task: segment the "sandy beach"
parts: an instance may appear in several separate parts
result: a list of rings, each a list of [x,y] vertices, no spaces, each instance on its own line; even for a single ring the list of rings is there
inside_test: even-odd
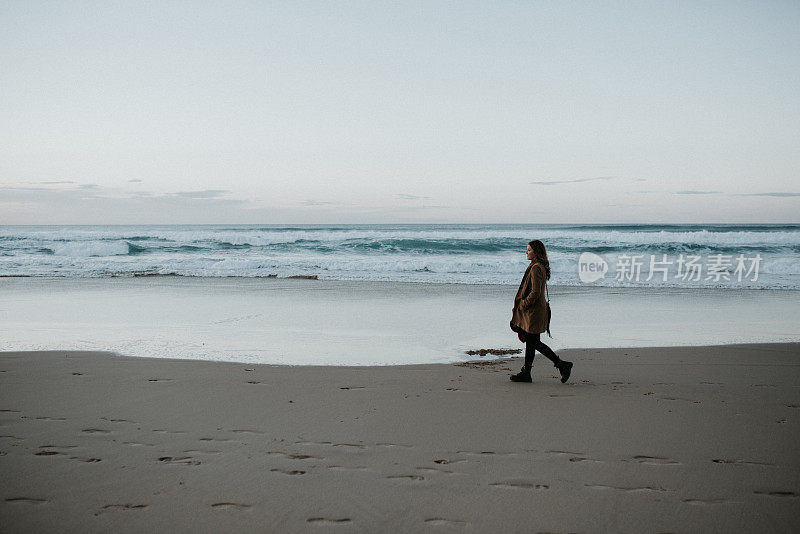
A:
[[[8,352],[0,354],[0,531],[7,532],[272,532],[340,531],[611,532],[796,532],[800,526],[800,343],[563,350],[559,355],[576,363],[571,381],[561,385],[551,364],[536,356],[533,384],[513,384],[507,377],[521,365],[519,357],[490,363],[365,367],[300,367],[124,357],[94,352]]]

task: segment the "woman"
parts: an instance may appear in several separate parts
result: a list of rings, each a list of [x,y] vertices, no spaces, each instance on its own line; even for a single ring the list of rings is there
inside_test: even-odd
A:
[[[540,339],[540,334],[549,328],[549,320],[547,306],[545,299],[545,283],[550,277],[550,268],[544,244],[539,240],[534,240],[528,243],[526,253],[527,259],[532,261],[526,270],[514,301],[513,313],[510,323],[511,329],[517,333],[520,340],[526,344],[525,355],[525,364],[520,373],[510,376],[511,380],[517,382],[532,382],[531,371],[535,351],[538,350],[554,363],[561,375],[561,382],[564,383],[569,379],[573,363],[562,360],[545,344]]]

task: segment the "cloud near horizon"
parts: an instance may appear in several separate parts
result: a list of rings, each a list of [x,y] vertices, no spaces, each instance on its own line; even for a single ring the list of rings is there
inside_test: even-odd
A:
[[[674,194],[687,195],[703,195],[722,194],[728,196],[744,196],[767,197],[800,197],[800,193],[792,192],[776,192],[754,193],[725,193],[721,191],[705,191],[683,190],[681,191],[675,191]]]
[[[73,185],[69,187],[16,186],[0,185],[0,209],[26,214],[31,219],[37,219],[44,214],[44,219],[55,214],[90,214],[103,213],[133,218],[146,214],[172,214],[180,212],[205,212],[209,210],[230,210],[234,208],[245,208],[250,201],[221,197],[229,190],[212,190],[182,191],[174,193],[155,193],[148,191],[129,191],[102,187],[96,184]]]
[[[732,194],[732,196],[749,196],[772,197],[800,197],[800,193],[794,192],[766,192],[764,193],[746,193]]]
[[[105,187],[94,184],[72,184],[38,185],[16,184],[0,184],[0,224],[95,224],[97,219],[109,221],[105,224],[194,224],[201,220],[222,224],[274,222],[282,220],[290,222],[326,223],[325,217],[358,216],[366,223],[376,216],[390,213],[397,217],[411,217],[416,213],[432,213],[452,207],[444,205],[413,205],[361,203],[350,203],[344,206],[341,202],[309,199],[293,203],[279,199],[257,198],[228,198],[232,191],[227,189],[207,189],[170,192],[157,192],[134,189]]]
[[[185,198],[196,199],[216,199],[232,192],[230,190],[212,189],[204,189],[206,190],[186,191],[182,191],[174,193],[172,195]]]
[[[592,181],[603,180],[610,180],[616,178],[612,176],[602,176],[600,177],[586,178],[570,180],[550,181],[532,181],[528,184],[535,185],[554,185],[574,183],[580,183]]]
[[[423,196],[408,194],[396,194],[395,197],[402,200],[432,200],[433,198],[429,196]]]

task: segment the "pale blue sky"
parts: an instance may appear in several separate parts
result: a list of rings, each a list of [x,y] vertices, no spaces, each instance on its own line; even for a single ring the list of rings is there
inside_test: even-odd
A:
[[[0,224],[116,223],[575,222],[800,222],[800,1],[717,2],[164,2],[36,2],[19,0],[0,3]]]

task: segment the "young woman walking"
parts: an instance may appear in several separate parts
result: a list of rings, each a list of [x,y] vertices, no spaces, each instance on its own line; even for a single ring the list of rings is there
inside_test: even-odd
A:
[[[534,240],[528,243],[526,254],[527,259],[531,261],[526,270],[514,301],[512,316],[510,323],[511,329],[517,333],[520,340],[526,344],[525,353],[525,364],[520,373],[510,376],[511,380],[517,382],[532,382],[531,370],[535,352],[537,350],[551,360],[561,375],[561,382],[564,383],[569,379],[573,363],[562,360],[545,344],[540,340],[540,334],[549,328],[549,320],[545,295],[545,283],[550,277],[550,268],[546,250],[544,244],[539,240]]]

